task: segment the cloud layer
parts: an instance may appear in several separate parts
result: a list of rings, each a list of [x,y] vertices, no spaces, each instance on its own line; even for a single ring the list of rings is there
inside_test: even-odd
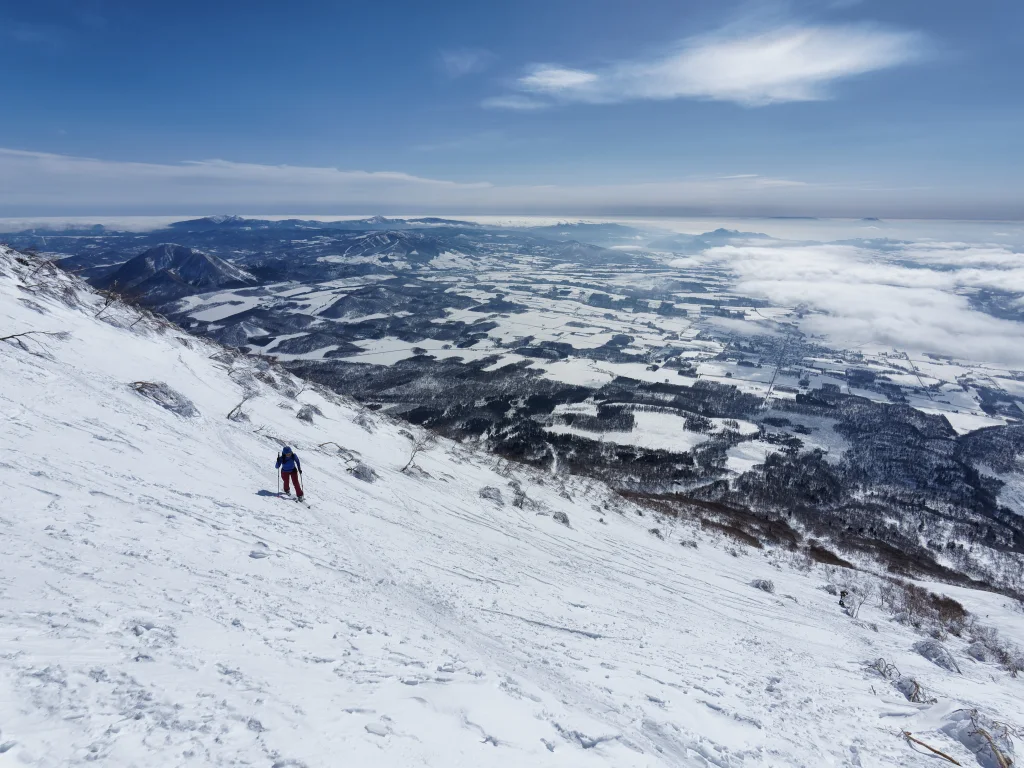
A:
[[[201,210],[277,213],[347,213],[429,211],[433,212],[565,215],[843,216],[1014,218],[1022,204],[1019,190],[982,189],[953,185],[914,190],[804,183],[799,180],[744,174],[716,177],[692,177],[672,181],[579,185],[500,185],[485,180],[453,181],[428,178],[406,173],[244,163],[215,159],[168,164],[112,161],[0,148],[0,216],[13,216],[190,213]]]
[[[822,335],[835,345],[851,347],[866,344],[953,356],[961,359],[1024,366],[1024,324],[991,316],[972,308],[968,293],[978,288],[1024,295],[1024,254],[995,246],[941,244],[909,245],[894,252],[881,253],[855,246],[837,245],[728,246],[710,249],[699,256],[673,262],[679,268],[714,266],[728,270],[735,276],[735,289],[739,294],[762,298],[781,306],[805,305],[817,312],[807,315],[800,325],[805,332]]]
[[[613,103],[634,100],[702,99],[735,102],[749,107],[785,102],[821,100],[829,97],[829,86],[835,81],[907,63],[921,57],[924,40],[915,33],[888,30],[868,25],[839,26],[790,26],[742,36],[723,34],[683,40],[669,53],[653,57],[616,62],[590,71],[553,64],[535,64],[514,84],[517,90],[559,102]],[[489,106],[502,106],[492,99]]]

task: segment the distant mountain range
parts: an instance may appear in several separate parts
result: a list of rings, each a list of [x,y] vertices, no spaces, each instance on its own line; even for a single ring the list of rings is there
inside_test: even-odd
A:
[[[250,219],[237,216],[218,215],[172,223],[168,228],[172,230],[180,230],[192,232],[215,229],[291,229],[305,227],[328,230],[362,231],[367,230],[396,230],[446,226],[469,227],[476,228],[480,226],[473,222],[430,217],[405,219],[376,216],[364,219],[331,221],[309,220],[294,218],[278,220]]]
[[[730,244],[738,240],[763,239],[771,239],[770,236],[762,233],[748,232],[720,228],[700,235],[675,234],[649,242],[646,246],[655,250],[688,253],[698,253],[708,248]]]

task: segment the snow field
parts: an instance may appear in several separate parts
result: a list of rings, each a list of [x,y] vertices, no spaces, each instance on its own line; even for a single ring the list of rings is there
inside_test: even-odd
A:
[[[18,287],[26,272],[0,253],[0,333],[67,332],[67,338],[36,335],[0,343],[0,436],[9,450],[0,461],[0,481],[9,490],[0,506],[0,765],[527,766],[929,766],[935,758],[913,752],[897,734],[903,727],[970,766],[976,755],[940,729],[960,707],[975,707],[1011,724],[1024,722],[1022,685],[992,665],[968,660],[959,641],[947,641],[965,674],[948,673],[911,650],[922,637],[866,604],[857,622],[841,613],[820,569],[793,569],[785,557],[735,547],[626,503],[595,482],[541,475],[442,440],[419,453],[410,471],[401,473],[419,431],[311,389],[284,374],[261,370],[183,332],[114,312],[103,316]],[[302,457],[309,506],[275,497],[277,439],[290,443]],[[1024,637],[1024,617],[999,596],[960,590],[955,595],[1011,636]],[[865,665],[880,656],[894,662],[939,700],[934,705],[912,704]],[[195,405],[198,416],[180,417],[130,388],[136,381],[162,382]],[[346,471],[357,460],[375,469],[377,482],[362,482]],[[311,425],[294,417],[302,403],[321,409]],[[754,577],[774,580],[775,595],[750,587]],[[248,392],[243,421],[226,419]]]

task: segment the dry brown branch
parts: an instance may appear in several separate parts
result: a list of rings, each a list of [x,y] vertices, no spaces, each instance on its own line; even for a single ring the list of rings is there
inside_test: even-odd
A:
[[[988,732],[982,728],[977,728],[976,732],[984,737],[989,744],[992,751],[998,761],[1001,768],[1010,768],[1011,765],[1008,759],[1003,756],[1003,755]]]
[[[947,754],[927,744],[913,736],[907,731],[903,731],[902,733],[905,738],[909,741],[919,745],[927,749],[931,752],[941,757],[958,766],[962,766],[962,764]]]
[[[971,710],[971,722],[974,728],[973,732],[982,736],[988,743],[992,752],[999,764],[1000,768],[1011,768],[1012,762],[1004,756],[987,730],[978,723],[978,714],[977,710]]]

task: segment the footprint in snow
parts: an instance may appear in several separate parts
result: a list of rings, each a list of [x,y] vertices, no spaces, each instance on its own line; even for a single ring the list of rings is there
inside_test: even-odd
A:
[[[386,725],[377,723],[369,723],[364,726],[366,731],[371,734],[381,737],[385,737],[390,734],[390,730]]]
[[[261,559],[269,557],[271,553],[265,550],[253,550],[249,552],[249,557],[253,559]]]

